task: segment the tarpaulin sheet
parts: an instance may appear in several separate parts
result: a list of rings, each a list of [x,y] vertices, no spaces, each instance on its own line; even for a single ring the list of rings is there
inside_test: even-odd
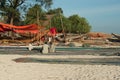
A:
[[[39,32],[38,27],[36,24],[34,24],[23,26],[16,26],[8,24],[0,23],[0,32],[11,31],[18,33],[31,33],[35,34]]]

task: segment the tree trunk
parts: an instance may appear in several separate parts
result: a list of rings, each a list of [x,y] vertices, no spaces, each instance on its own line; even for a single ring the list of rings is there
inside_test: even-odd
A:
[[[10,31],[10,35],[13,41],[14,39],[13,27],[12,29],[11,27],[12,31]],[[13,15],[10,20],[10,24],[13,25],[14,19]]]
[[[14,18],[12,17],[11,16],[10,23],[12,26],[13,24]]]
[[[39,11],[37,9],[37,22],[38,26],[41,26],[40,22],[39,18],[40,20]]]

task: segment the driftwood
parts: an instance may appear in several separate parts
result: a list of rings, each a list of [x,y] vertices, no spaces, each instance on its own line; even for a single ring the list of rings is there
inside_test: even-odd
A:
[[[120,35],[112,33],[113,36],[120,40]]]
[[[66,41],[70,41],[83,38],[85,35],[77,35],[75,36],[70,36],[66,37]]]
[[[59,35],[55,38],[56,40],[61,42],[72,41],[74,40],[83,38],[85,35],[66,35],[65,39],[61,33],[60,35]]]
[[[60,37],[55,37],[56,40],[60,42],[65,42],[65,39]]]

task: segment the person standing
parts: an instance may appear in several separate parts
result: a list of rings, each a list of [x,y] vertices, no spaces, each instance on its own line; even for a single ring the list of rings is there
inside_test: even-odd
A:
[[[51,42],[50,45],[50,52],[53,53],[55,52],[55,46],[54,42]]]
[[[28,48],[30,52],[33,48],[32,44],[30,43],[28,47]]]
[[[46,41],[42,48],[42,53],[44,54],[48,54],[49,50],[49,45],[48,47],[47,43]]]

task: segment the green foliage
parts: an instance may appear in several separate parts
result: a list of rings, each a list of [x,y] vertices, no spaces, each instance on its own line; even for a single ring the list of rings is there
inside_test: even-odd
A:
[[[2,16],[3,14],[8,17],[6,22],[11,24],[15,24],[17,20],[15,19],[19,19],[20,21],[20,11],[27,9],[32,6],[30,6],[31,4],[31,3],[26,2],[30,0],[0,0],[0,9]],[[49,9],[49,8],[52,4],[52,0],[33,0],[33,3],[35,3],[36,1],[36,4],[39,4],[44,7],[48,9]],[[31,5],[33,6],[34,4]]]
[[[1,15],[6,16],[7,16],[7,21],[5,22],[10,23],[12,24],[17,22],[15,21],[19,21],[20,19],[20,9],[22,5],[25,1],[26,0],[3,0],[1,1],[0,2],[0,7]],[[14,19],[15,19],[15,20],[14,21]]]
[[[64,28],[65,32],[70,33],[77,33],[82,34],[86,33],[90,31],[91,27],[85,18],[81,17],[80,17],[77,15],[73,15],[68,18],[67,18],[62,15],[57,13],[52,19],[51,22],[53,27],[54,25],[57,29],[59,33],[60,32],[63,30],[62,27],[62,25],[60,24],[63,24],[63,28]],[[50,12],[56,12],[54,10]],[[61,23],[61,18],[62,18],[62,21],[63,23]]]
[[[53,26],[57,28],[58,32],[62,31],[60,18],[59,16],[55,15],[51,20],[51,26]]]
[[[81,17],[80,17],[77,15],[73,15],[69,17],[69,19],[71,23],[72,27],[71,28],[73,33],[77,33],[81,34],[86,33],[90,31],[91,27],[85,18]]]
[[[36,23],[37,25],[37,13],[38,11],[39,20],[45,20],[45,13],[41,7],[41,6],[37,4],[33,6],[34,7],[29,8],[25,16],[26,16],[25,23],[27,24],[31,24]]]
[[[62,18],[63,22],[63,26],[66,33],[71,33],[72,31],[71,27],[71,23],[69,19],[65,17]]]
[[[52,1],[54,0],[34,0],[41,3],[39,4],[47,9],[49,9],[53,3]]]
[[[71,30],[71,26],[70,28],[71,24],[69,20],[67,20],[69,19],[62,15],[55,15],[51,20],[51,26],[55,26],[57,28],[58,32],[62,32],[64,27],[65,32],[70,32]],[[61,19],[62,17],[62,21],[61,23]],[[63,27],[62,29],[62,25],[63,23]],[[61,17],[60,18],[60,16],[61,16]]]
[[[63,15],[63,12],[62,8],[58,8],[56,9],[52,9],[48,10],[47,14],[55,14],[59,15],[61,12]]]

